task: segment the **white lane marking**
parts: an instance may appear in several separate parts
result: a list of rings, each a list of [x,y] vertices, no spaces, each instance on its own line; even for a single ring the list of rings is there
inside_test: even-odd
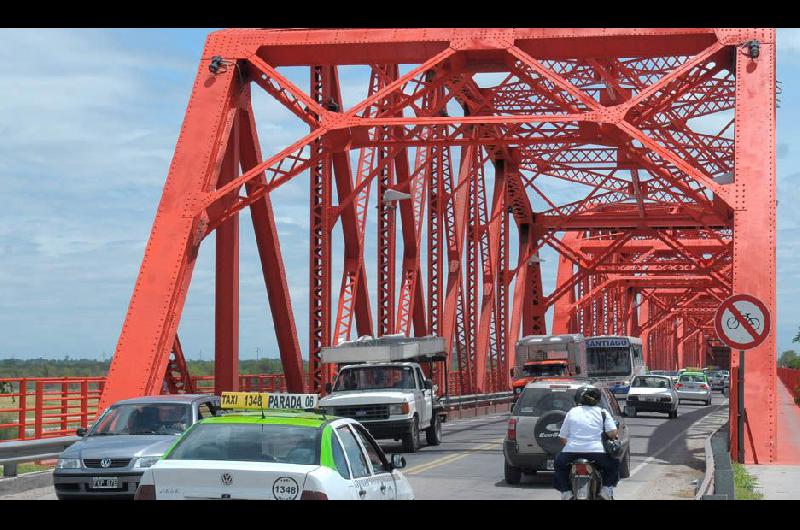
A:
[[[676,441],[683,436],[688,436],[690,430],[697,425],[701,425],[702,422],[714,414],[713,412],[697,420],[693,423],[684,431],[672,438],[667,444],[645,460],[632,470],[629,478],[631,478],[642,469],[653,461]]]

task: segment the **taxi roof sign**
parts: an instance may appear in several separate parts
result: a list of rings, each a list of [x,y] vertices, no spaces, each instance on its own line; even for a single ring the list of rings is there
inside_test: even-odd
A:
[[[298,410],[317,409],[319,398],[318,394],[261,393],[251,392],[223,392],[221,395],[221,408],[225,409],[248,410],[258,410],[260,411],[272,409],[291,410]]]

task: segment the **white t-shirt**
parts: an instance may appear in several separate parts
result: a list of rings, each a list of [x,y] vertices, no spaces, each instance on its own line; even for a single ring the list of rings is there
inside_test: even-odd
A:
[[[603,431],[602,422],[602,414],[603,408],[599,406],[592,406],[580,405],[572,408],[567,414],[558,436],[569,440],[561,452],[574,453],[604,453],[601,436]],[[607,432],[618,429],[610,413],[606,410],[605,428]]]

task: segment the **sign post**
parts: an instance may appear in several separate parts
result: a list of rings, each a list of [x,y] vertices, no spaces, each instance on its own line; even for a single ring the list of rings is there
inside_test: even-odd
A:
[[[714,318],[714,325],[719,339],[728,346],[739,350],[739,365],[737,383],[737,460],[741,464],[745,461],[744,436],[744,429],[745,407],[744,400],[745,358],[744,351],[756,347],[764,341],[770,332],[771,316],[765,304],[753,296],[745,294],[737,294],[726,299],[718,308]]]

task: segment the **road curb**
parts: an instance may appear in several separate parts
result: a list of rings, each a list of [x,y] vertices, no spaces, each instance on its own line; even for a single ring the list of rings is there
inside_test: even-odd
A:
[[[53,485],[53,476],[52,471],[39,471],[24,474],[16,477],[8,478],[0,478],[0,496],[19,493],[33,489],[44,488]]]
[[[700,500],[713,489],[713,485],[715,465],[714,457],[711,442],[712,437],[718,432],[721,427],[719,427],[706,438],[704,443],[705,461],[705,471],[703,479],[697,489],[694,500]]]

